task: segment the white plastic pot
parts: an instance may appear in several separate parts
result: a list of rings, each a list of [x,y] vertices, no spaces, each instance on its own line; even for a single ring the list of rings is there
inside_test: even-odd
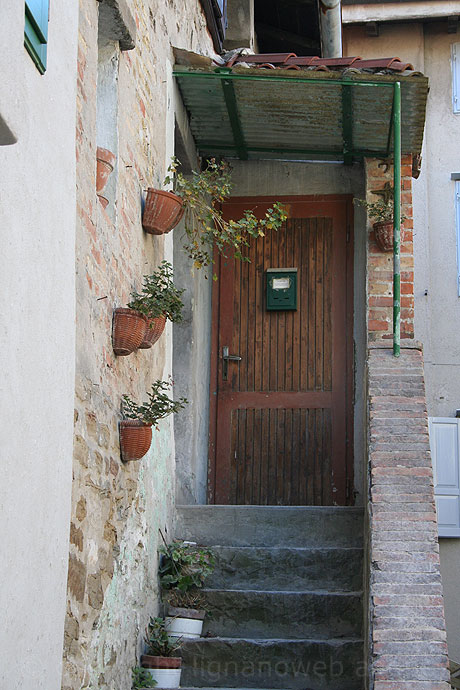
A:
[[[149,668],[145,670],[151,675],[152,679],[156,681],[158,688],[173,689],[179,688],[182,668],[173,668],[169,669],[165,668],[159,668],[155,669]]]
[[[203,625],[203,620],[199,619],[167,616],[165,620],[165,629],[167,632],[169,637],[173,639],[196,639],[201,636]]]

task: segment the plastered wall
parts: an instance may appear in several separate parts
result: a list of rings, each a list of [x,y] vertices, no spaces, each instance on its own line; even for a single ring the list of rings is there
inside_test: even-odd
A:
[[[0,291],[3,299],[0,314],[0,340],[2,371],[0,386],[1,423],[0,428],[0,542],[2,551],[0,570],[0,688],[56,690],[60,689],[65,602],[72,468],[74,367],[75,351],[75,101],[78,8],[75,3],[53,3],[50,16],[47,72],[41,76],[24,47],[24,2],[2,2],[2,20],[9,37],[0,58],[0,113],[4,114],[18,138],[17,144],[0,147]]]

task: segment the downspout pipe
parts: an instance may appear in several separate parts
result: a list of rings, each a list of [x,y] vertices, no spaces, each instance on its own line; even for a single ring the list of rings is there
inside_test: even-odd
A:
[[[401,293],[400,241],[401,219],[401,86],[400,82],[395,82],[394,86],[393,115],[394,149],[394,216],[393,220],[394,226],[394,248],[393,252],[394,258],[393,304],[393,353],[395,357],[400,357],[400,315],[401,309],[400,305]]]
[[[342,29],[341,6],[341,0],[318,0],[319,4],[319,14],[321,45],[321,54],[323,58],[338,58],[342,57]]]

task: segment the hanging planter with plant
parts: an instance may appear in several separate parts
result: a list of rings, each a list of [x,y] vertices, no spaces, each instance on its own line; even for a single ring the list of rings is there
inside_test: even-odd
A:
[[[151,187],[147,189],[145,204],[142,219],[142,225],[144,230],[149,234],[160,235],[170,232],[180,221],[184,213],[183,202],[181,198],[172,192],[156,189]]]
[[[373,229],[376,242],[380,249],[385,252],[389,252],[393,250],[394,222],[394,197],[393,188],[388,181],[381,190],[372,191],[372,194],[381,196],[377,202],[370,203],[363,199],[354,199],[356,203],[366,208],[369,218],[374,219]],[[401,214],[401,223],[405,221],[405,216]]]
[[[123,462],[127,462],[141,459],[149,450],[152,438],[152,426],[157,428],[159,420],[164,418],[183,409],[188,402],[186,398],[182,397],[175,401],[169,398],[165,391],[172,389],[173,382],[170,377],[169,381],[158,380],[153,383],[151,391],[147,393],[149,400],[138,406],[127,394],[122,397],[122,412],[126,419],[120,422],[120,441],[121,455]]]
[[[185,290],[176,288],[173,282],[173,270],[170,263],[163,261],[155,272],[149,276],[144,276],[144,281],[142,291],[132,293],[132,299],[128,306],[136,311],[145,315],[147,319],[147,326],[143,340],[139,346],[142,350],[150,347],[158,340],[162,333],[167,319],[173,322],[179,322],[182,318],[183,303],[180,297]]]
[[[181,202],[181,210],[174,219],[176,225],[185,213],[185,228],[186,240],[184,248],[197,269],[212,264],[214,246],[222,255],[233,248],[235,258],[248,261],[242,254],[243,247],[248,245],[250,237],[263,236],[267,230],[279,230],[287,217],[286,209],[280,203],[274,203],[261,220],[251,211],[247,209],[239,220],[224,220],[221,205],[230,196],[232,187],[230,166],[225,161],[217,163],[215,159],[208,160],[206,168],[202,172],[193,171],[189,178],[178,172],[179,161],[174,157],[164,182],[165,186],[174,183],[174,195],[170,192],[163,192]],[[143,223],[145,228],[145,215],[144,211]]]
[[[211,549],[179,541],[175,541],[160,548],[161,558],[159,569],[160,584],[163,590],[165,599],[168,605],[167,616],[165,620],[165,627],[170,637],[175,638],[195,639],[200,637],[206,612],[206,602],[201,590],[206,579],[215,569],[215,555]]]
[[[113,315],[112,336],[113,349],[116,355],[121,356],[127,356],[139,348],[144,339],[148,324],[147,316],[139,311],[129,308],[116,308]]]
[[[145,641],[146,647],[145,653],[141,658],[141,663],[143,668],[147,669],[152,678],[160,688],[178,688],[180,684],[181,670],[181,658],[175,655],[181,644],[176,640],[171,640],[166,631],[163,619],[159,618],[151,618],[150,622],[147,629]]]

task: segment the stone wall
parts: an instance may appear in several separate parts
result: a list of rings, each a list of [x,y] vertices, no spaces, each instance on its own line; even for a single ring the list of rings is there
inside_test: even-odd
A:
[[[183,3],[178,0],[134,0],[107,4],[122,6],[124,17],[130,16],[137,30],[134,50],[123,51],[115,40],[111,59],[115,60],[112,85],[117,94],[98,99],[98,1],[80,0],[77,100],[77,231],[76,286],[77,326],[74,464],[68,587],[68,612],[65,627],[63,689],[121,690],[130,687],[130,670],[138,661],[145,624],[159,606],[156,578],[160,528],[167,538],[171,530],[174,502],[174,456],[173,419],[167,418],[154,433],[151,450],[143,460],[125,465],[120,462],[118,431],[121,397],[125,392],[138,401],[144,400],[153,380],[167,377],[172,367],[172,329],[170,323],[158,343],[150,350],[141,350],[127,357],[115,357],[110,343],[113,307],[125,306],[132,290],[140,288],[143,274],[151,273],[163,258],[173,260],[173,234],[159,238],[144,234],[141,225],[141,204],[146,186],[160,186],[173,151],[174,121],[171,69],[172,45],[212,55],[212,47],[199,0]],[[104,210],[95,192],[96,146],[111,140],[107,130],[113,120],[118,124],[112,139],[117,150],[117,164],[108,187],[109,206]],[[101,130],[109,137],[102,143],[96,139]]]
[[[433,485],[433,474],[430,454],[422,353],[417,347],[402,348],[399,359],[381,345],[370,349],[368,361],[369,409],[369,440],[370,608],[370,657],[371,687],[375,690],[448,690],[447,649]]]
[[[383,252],[376,243],[374,231],[372,225],[374,221],[369,219],[368,265],[368,337],[370,342],[392,338],[393,304],[393,251]],[[401,205],[402,215],[406,217],[401,227],[401,338],[414,338],[414,278],[412,188],[412,157],[406,154],[402,157],[401,174]],[[382,189],[387,181],[393,186],[393,167],[379,159],[366,159],[366,201],[373,203],[380,199],[372,191]]]

